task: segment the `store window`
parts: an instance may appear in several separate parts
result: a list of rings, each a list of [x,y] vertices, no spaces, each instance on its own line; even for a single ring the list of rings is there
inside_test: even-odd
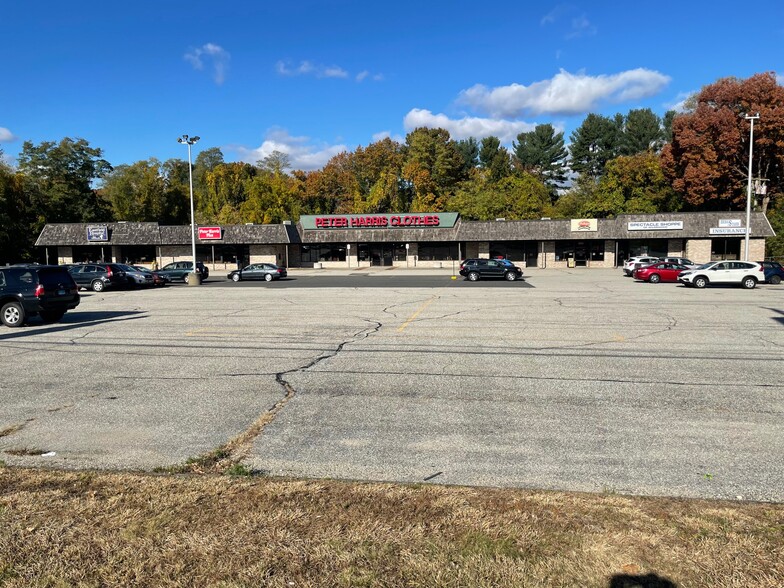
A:
[[[461,248],[464,253],[465,249],[465,244],[449,242],[434,242],[424,243],[420,242],[418,245],[418,259],[422,261],[436,261],[459,260]]]
[[[555,261],[565,261],[571,258],[575,259],[578,264],[582,263],[584,266],[587,261],[604,262],[605,240],[594,240],[590,241],[580,240],[560,240],[555,242]]]
[[[743,240],[739,238],[713,238],[711,241],[711,261],[724,260],[736,260],[740,259],[741,241]]]
[[[539,242],[535,241],[506,241],[502,242],[490,242],[489,246],[491,258],[503,258],[514,261],[525,261],[528,266],[536,266],[538,257]]]
[[[301,261],[306,262],[341,261],[346,261],[346,254],[347,250],[345,245],[303,245],[301,249]]]

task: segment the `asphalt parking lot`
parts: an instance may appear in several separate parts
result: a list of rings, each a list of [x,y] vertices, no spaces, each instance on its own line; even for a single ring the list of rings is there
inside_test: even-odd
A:
[[[162,289],[84,293],[81,305],[57,324],[0,330],[0,395],[0,459],[8,464],[68,468],[150,469],[174,465],[210,451],[263,422],[238,459],[257,472],[274,475],[545,488],[660,495],[784,501],[784,387],[784,287],[688,289],[674,284],[642,284],[623,277],[620,270],[526,270],[525,282],[467,282],[451,279],[451,271],[293,272],[290,281],[233,285],[217,273],[199,288],[173,285]]]

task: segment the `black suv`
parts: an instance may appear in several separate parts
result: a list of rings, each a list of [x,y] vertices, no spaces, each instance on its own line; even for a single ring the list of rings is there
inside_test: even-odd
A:
[[[44,322],[55,322],[61,319],[67,310],[75,309],[80,302],[77,286],[66,269],[61,266],[35,265],[23,265],[19,265],[0,267],[0,321],[8,327],[21,327],[30,316],[39,315]]]
[[[81,264],[71,265],[68,270],[74,280],[79,287],[90,288],[96,292],[101,292],[109,287],[120,287],[128,284],[128,278],[125,271],[119,264],[109,263],[87,263]]]
[[[482,278],[503,278],[509,281],[513,281],[522,278],[523,272],[520,268],[508,260],[492,259],[467,259],[461,263],[459,273],[471,281],[476,281]]]

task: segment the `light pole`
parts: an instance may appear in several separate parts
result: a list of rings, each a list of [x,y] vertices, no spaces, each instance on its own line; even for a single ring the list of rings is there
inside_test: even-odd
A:
[[[190,137],[186,133],[178,139],[178,143],[186,144],[188,148],[189,178],[190,188],[190,202],[191,224],[192,257],[193,271],[188,276],[188,285],[200,285],[200,278],[197,272],[196,245],[195,228],[194,203],[191,152],[191,146],[200,140],[199,136]]]
[[[749,261],[749,241],[750,229],[751,207],[752,173],[753,140],[754,130],[754,121],[760,119],[759,112],[755,115],[745,115],[745,119],[750,121],[750,140],[749,153],[748,176],[747,198],[746,209],[745,249],[744,254],[744,261]]]

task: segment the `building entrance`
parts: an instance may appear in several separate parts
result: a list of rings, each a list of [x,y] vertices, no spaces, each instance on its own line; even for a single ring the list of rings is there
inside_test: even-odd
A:
[[[405,244],[389,243],[360,243],[358,246],[358,258],[360,262],[364,261],[369,262],[371,266],[392,266],[394,261],[406,261],[406,253]]]

